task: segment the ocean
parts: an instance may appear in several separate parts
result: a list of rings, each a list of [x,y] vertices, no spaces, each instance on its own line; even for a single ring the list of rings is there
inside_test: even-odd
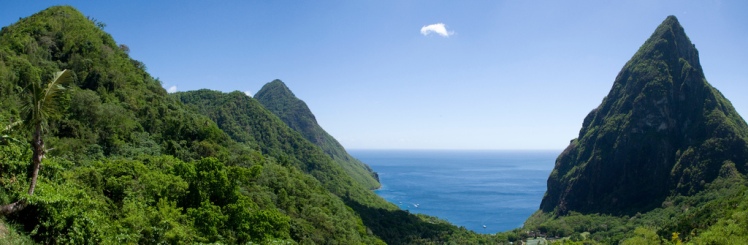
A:
[[[542,198],[546,190],[546,182],[560,151],[447,151],[425,150],[349,150],[350,154],[372,167],[379,175],[382,186],[376,193],[390,202],[413,213],[419,213],[435,216],[479,233],[493,233],[506,231],[521,227],[526,219],[538,209]]]

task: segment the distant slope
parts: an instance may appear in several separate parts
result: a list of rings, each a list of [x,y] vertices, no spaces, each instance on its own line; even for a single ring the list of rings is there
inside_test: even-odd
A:
[[[599,106],[587,115],[577,138],[558,156],[555,167],[548,180],[548,188],[540,207],[544,212],[555,212],[563,214],[573,211],[584,213],[632,214],[648,211],[661,206],[667,197],[677,195],[691,195],[700,191],[717,178],[721,169],[727,168],[744,175],[748,164],[748,126],[724,96],[706,81],[699,59],[698,52],[675,17],[669,15],[618,74],[610,91]]]
[[[392,204],[388,203],[355,181],[335,162],[318,147],[305,139],[297,132],[293,130],[265,108],[256,100],[238,91],[226,94],[221,92],[203,89],[203,90],[175,93],[174,96],[184,103],[197,109],[197,111],[209,117],[218,123],[218,126],[236,140],[258,146],[263,153],[277,158],[283,163],[290,164],[315,177],[332,192],[338,196],[350,198],[358,202],[376,206],[392,208]]]
[[[254,98],[270,111],[277,116],[290,127],[301,134],[308,140],[320,147],[324,152],[335,160],[348,174],[365,187],[371,189],[375,189],[380,187],[376,173],[367,165],[348,154],[342,145],[322,128],[317,122],[315,117],[304,101],[298,99],[286,85],[281,80],[275,80],[263,86],[261,90],[254,95]]]

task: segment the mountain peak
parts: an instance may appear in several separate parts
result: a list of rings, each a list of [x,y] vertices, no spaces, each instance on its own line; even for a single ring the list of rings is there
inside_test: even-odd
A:
[[[684,29],[680,24],[678,20],[675,16],[671,15],[666,18],[656,29],[650,37],[640,48],[631,61],[635,62],[644,59],[653,59],[651,58],[667,59],[671,63],[677,63],[682,58],[691,66],[701,71],[701,68],[698,53],[694,45],[686,34]]]
[[[266,86],[281,86],[287,89],[289,89],[288,88],[282,80],[278,79],[274,79],[274,80],[266,84]]]
[[[262,93],[258,92],[255,96],[269,95],[272,96],[287,96],[295,98],[296,97],[293,93],[282,80],[278,79],[276,79],[266,84],[262,87],[260,91],[266,91]],[[265,93],[268,91],[273,91],[273,93]]]
[[[670,15],[666,17],[666,19],[657,27],[659,28],[665,25],[672,27],[676,27],[682,29],[683,29],[680,24],[676,16],[672,15]]]
[[[277,116],[292,129],[300,133],[308,140],[318,146],[328,155],[334,160],[351,176],[365,187],[372,189],[379,187],[378,176],[366,165],[348,154],[342,145],[322,128],[317,122],[315,117],[305,102],[295,96],[287,86],[281,80],[274,80],[261,88],[254,97],[259,102],[267,109]]]
[[[690,195],[699,191],[716,178],[722,165],[731,162],[737,164],[739,172],[745,173],[748,161],[748,126],[736,112],[728,100],[707,82],[699,63],[698,53],[675,16],[668,16],[618,74],[609,93],[598,107],[590,112],[584,120],[579,136],[557,158],[556,165],[548,180],[548,190],[541,204],[543,211],[569,212],[634,213],[658,207],[666,197],[674,195]]]

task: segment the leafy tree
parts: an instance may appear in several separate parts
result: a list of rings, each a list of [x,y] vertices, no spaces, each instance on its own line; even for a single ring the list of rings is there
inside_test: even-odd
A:
[[[51,81],[46,84],[42,84],[32,81],[29,85],[30,89],[28,91],[29,95],[22,111],[27,127],[33,127],[32,149],[33,153],[32,161],[33,165],[33,171],[31,175],[31,181],[28,194],[33,195],[42,159],[44,158],[45,150],[44,146],[43,135],[48,129],[48,122],[50,118],[59,114],[56,98],[60,91],[64,90],[63,84],[72,81],[71,73],[68,69],[55,73]]]

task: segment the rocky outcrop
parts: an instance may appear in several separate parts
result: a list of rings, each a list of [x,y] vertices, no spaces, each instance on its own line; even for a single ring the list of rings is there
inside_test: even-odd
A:
[[[738,172],[745,175],[748,158],[748,127],[745,122],[736,112],[729,101],[706,81],[699,60],[698,53],[675,16],[668,16],[618,74],[610,91],[601,104],[586,116],[579,134],[557,158],[555,167],[548,180],[548,189],[541,204],[542,211],[562,214],[568,212],[624,214],[645,211],[659,206],[666,197],[673,195],[690,195],[703,189],[704,185],[715,179],[723,165],[734,165]]]

